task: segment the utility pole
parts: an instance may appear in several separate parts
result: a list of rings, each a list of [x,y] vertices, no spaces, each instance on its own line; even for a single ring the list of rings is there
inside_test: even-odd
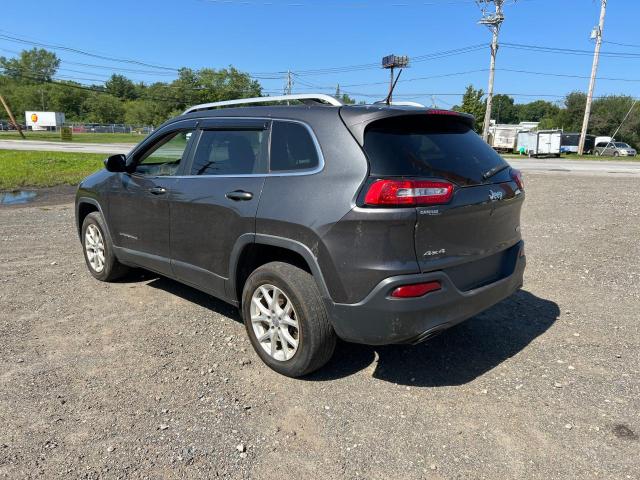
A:
[[[591,76],[587,98],[585,112],[579,145],[578,154],[583,156],[588,129],[595,86],[597,72],[599,63],[599,59],[602,42],[605,19],[606,12],[607,0],[601,0],[601,10],[599,24],[594,30],[591,37],[595,36],[596,41]]]
[[[496,58],[499,46],[498,44],[500,28],[505,19],[503,12],[503,7],[506,0],[476,0],[482,11],[482,17],[479,23],[487,26],[492,33],[490,68],[489,81],[487,96],[487,101],[483,131],[483,140],[488,141],[493,102],[494,86]],[[492,3],[495,5],[495,13],[487,13],[487,6]]]
[[[4,107],[9,117],[10,121],[15,127],[18,131],[22,138],[25,139],[25,136],[20,125],[17,123],[7,103],[2,95],[0,93],[0,102]]]
[[[288,70],[287,73],[286,86],[285,84],[284,94],[286,95],[290,95],[292,94],[293,82],[292,74],[290,70]]]

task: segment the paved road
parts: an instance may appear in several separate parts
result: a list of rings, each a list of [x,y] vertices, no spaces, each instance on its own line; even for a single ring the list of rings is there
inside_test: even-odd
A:
[[[110,154],[127,153],[133,148],[134,144],[104,143],[78,143],[28,140],[29,141],[17,140],[0,140],[0,149],[9,150],[22,150],[41,151],[64,152],[72,152],[93,153]]]
[[[640,300],[639,179],[576,175],[528,173],[522,224],[528,260],[523,290],[471,320],[419,346],[370,347],[341,343],[332,361],[321,371],[301,381],[282,377],[265,367],[253,352],[236,311],[209,296],[165,278],[139,273],[114,284],[99,283],[86,271],[74,223],[73,204],[0,207],[0,479],[222,478],[232,480],[298,478],[307,480],[582,479],[640,479],[640,331],[637,311]],[[603,201],[602,192],[616,192],[614,201]]]
[[[640,162],[628,162],[600,161],[590,160],[586,161],[559,159],[538,159],[507,157],[508,161],[524,171],[580,173],[580,174],[603,175],[615,174],[620,175],[636,175],[640,177]],[[0,140],[0,149],[25,150],[96,153],[113,154],[122,153],[127,154],[135,144],[82,143],[73,143],[42,141]]]
[[[557,173],[559,172],[602,175],[614,174],[621,175],[636,175],[640,177],[640,162],[581,160],[569,160],[560,158],[544,159],[519,158],[507,157],[507,161],[516,167],[524,171],[529,171]]]

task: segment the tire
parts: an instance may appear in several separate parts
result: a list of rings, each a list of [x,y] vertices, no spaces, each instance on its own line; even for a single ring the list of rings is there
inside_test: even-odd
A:
[[[320,368],[328,362],[332,356],[336,345],[336,335],[333,329],[317,285],[311,274],[290,264],[281,262],[271,262],[258,268],[250,275],[245,284],[242,296],[242,315],[248,335],[254,349],[263,362],[275,371],[283,375],[294,378],[306,375]],[[280,313],[281,317],[273,317],[273,309],[269,307],[269,299],[277,298],[278,307],[274,310]],[[295,348],[290,339],[297,342]]]
[[[81,232],[81,239],[85,261],[89,271],[96,279],[106,282],[110,282],[118,279],[125,275],[130,269],[120,263],[115,256],[111,239],[105,226],[104,220],[99,212],[92,212],[86,216],[83,222]],[[98,263],[93,259],[98,256]],[[93,256],[89,253],[93,251]]]
[[[600,156],[600,153],[597,149],[595,152],[595,156]]]
[[[616,151],[613,153],[613,157],[617,157],[619,156],[619,152]]]

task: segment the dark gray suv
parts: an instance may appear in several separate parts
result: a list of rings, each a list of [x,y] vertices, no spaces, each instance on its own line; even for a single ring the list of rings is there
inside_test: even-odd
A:
[[[198,106],[164,124],[126,155],[114,155],[105,161],[106,168],[86,178],[79,186],[76,202],[77,225],[89,270],[98,280],[111,281],[125,274],[129,267],[142,267],[194,287],[239,307],[250,339],[258,355],[270,367],[286,376],[302,376],[322,366],[331,358],[337,339],[367,344],[418,343],[482,311],[510,295],[522,285],[525,258],[520,229],[520,213],[525,195],[521,176],[472,131],[473,117],[451,111],[392,105],[344,106],[329,96],[287,96],[288,102],[301,101],[298,105],[263,105],[272,99],[245,100],[241,103],[263,102],[261,106],[234,107],[230,101]]]

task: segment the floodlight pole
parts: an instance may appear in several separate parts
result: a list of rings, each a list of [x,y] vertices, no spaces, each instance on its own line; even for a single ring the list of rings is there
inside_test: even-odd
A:
[[[394,72],[396,67],[401,68],[401,69],[409,66],[409,57],[405,56],[397,56],[392,54],[387,56],[383,57],[382,62],[382,68],[390,70],[390,76],[389,93],[387,97],[386,102],[390,104],[392,101],[392,96],[396,81],[394,78]]]
[[[394,79],[394,67],[390,67],[390,76],[389,93],[388,95],[389,101],[390,104],[392,102],[392,98]]]
[[[578,151],[578,155],[583,155],[590,117],[592,104],[600,53],[602,42],[605,19],[606,12],[607,0],[602,0],[599,24],[596,33],[596,42],[592,70],[589,87],[586,104]]]

